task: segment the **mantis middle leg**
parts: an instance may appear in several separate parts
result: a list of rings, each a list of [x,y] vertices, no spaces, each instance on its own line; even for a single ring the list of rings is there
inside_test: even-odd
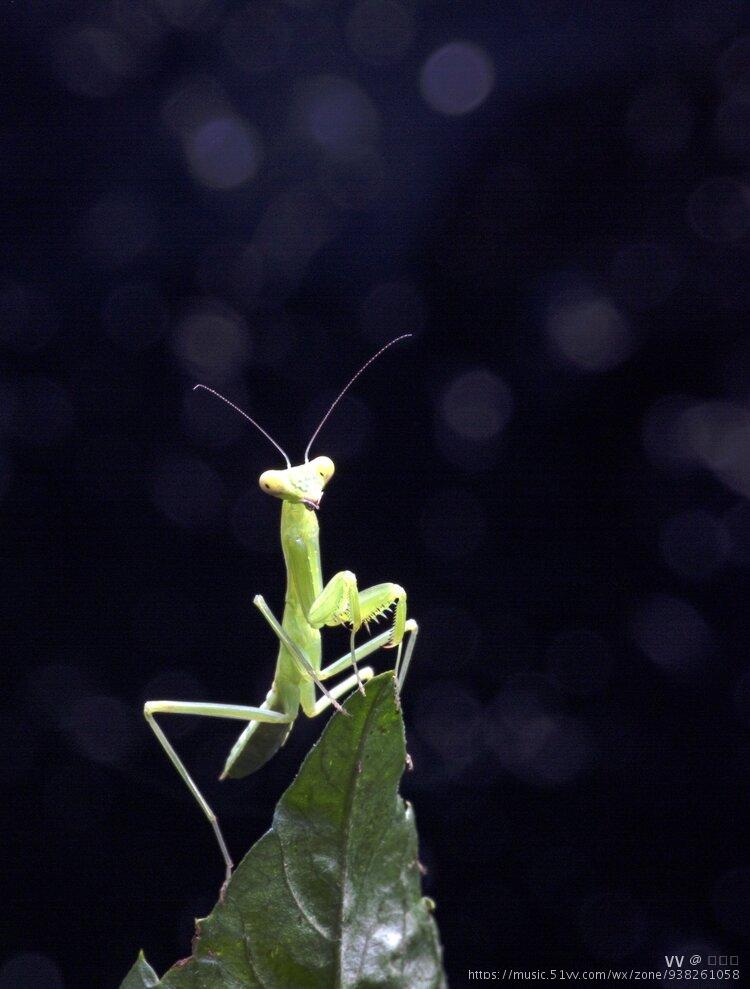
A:
[[[400,643],[395,672],[397,677],[399,693],[401,692],[418,634],[418,623],[413,619],[407,619],[405,623],[405,633],[409,634],[403,661],[401,664],[401,648]],[[356,661],[361,660],[381,648],[388,648],[391,642],[392,633],[389,629],[373,637],[355,649]],[[325,680],[342,672],[352,665],[351,652],[348,652],[321,670],[318,675],[321,680]]]
[[[257,721],[280,724],[288,723],[292,720],[288,715],[257,707],[160,700],[147,702],[144,706],[144,715],[164,750],[204,813],[212,827],[224,860],[226,869],[225,884],[231,876],[233,864],[216,815],[204,797],[164,732],[155,719],[156,714],[178,714],[241,720],[246,722]]]

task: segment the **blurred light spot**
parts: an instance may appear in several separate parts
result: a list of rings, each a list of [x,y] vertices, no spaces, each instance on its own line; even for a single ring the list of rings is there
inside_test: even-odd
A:
[[[125,761],[137,743],[140,727],[133,712],[120,699],[109,696],[92,696],[88,695],[77,699],[63,715],[62,726],[74,747],[85,756],[95,762],[106,764],[119,764]]]
[[[750,35],[744,35],[735,39],[721,57],[717,66],[719,80],[725,92],[729,95],[739,99],[750,98]]]
[[[186,140],[186,154],[190,168],[195,178],[210,188],[224,190],[236,188],[249,180],[256,174],[262,158],[261,142],[258,133],[237,117],[224,117],[208,121],[194,130]]]
[[[508,686],[495,697],[483,720],[485,742],[498,759],[504,770],[531,784],[541,786],[567,784],[580,777],[590,762],[592,756],[591,743],[582,727],[569,717],[555,712],[533,689],[514,684]]]
[[[624,892],[615,891],[610,893],[598,893],[587,898],[582,905],[579,919],[583,942],[593,956],[599,960],[618,962],[630,956],[643,945],[647,931],[647,924],[643,910],[631,896]]]
[[[494,86],[495,76],[493,64],[485,49],[467,42],[457,41],[446,44],[432,53],[421,68],[420,85],[423,98],[435,110],[446,115],[460,115],[473,111],[485,101]]]
[[[279,548],[279,535],[275,510],[273,525],[268,510],[263,508],[259,502],[265,497],[255,483],[235,503],[232,509],[230,522],[233,534],[239,543],[254,553],[269,555],[277,553]]]
[[[476,443],[488,442],[504,429],[512,413],[513,401],[509,388],[501,378],[488,369],[480,368],[459,374],[446,389],[440,401],[440,410],[444,419],[452,430],[466,440]]]
[[[53,960],[42,954],[34,952],[23,952],[5,960],[0,968],[0,989],[63,989],[63,980],[59,969]]]
[[[416,691],[414,723],[419,726],[419,735],[428,745],[437,764],[432,773],[439,767],[439,775],[445,779],[454,779],[460,777],[463,771],[480,754],[477,741],[481,718],[481,709],[479,703],[458,680],[443,680],[425,685]],[[420,772],[425,768],[420,763]]]
[[[636,643],[653,663],[667,673],[688,676],[702,670],[716,645],[713,631],[703,617],[688,603],[670,595],[658,593],[653,595],[638,607],[630,622],[630,631]]]
[[[724,873],[715,884],[712,896],[712,902],[715,916],[720,925],[737,936],[744,937],[750,936],[750,913],[747,908],[750,898],[750,869],[745,867],[732,869]]]
[[[550,674],[564,691],[574,697],[592,697],[603,693],[608,685],[613,669],[613,657],[609,646],[605,639],[592,630],[581,628],[566,629],[554,637],[548,648],[547,653]]]
[[[485,508],[468,490],[445,489],[434,493],[429,497],[426,509],[421,520],[422,538],[429,551],[436,556],[448,560],[465,559],[473,555],[479,548],[487,528],[487,518]]]
[[[678,395],[660,397],[651,407],[644,418],[642,435],[645,452],[651,462],[656,466],[674,473],[685,473],[696,460],[695,452],[691,443],[687,414],[693,406],[688,398]]]
[[[626,131],[634,150],[639,154],[657,163],[674,158],[685,148],[693,129],[695,113],[692,106],[685,97],[684,88],[673,82],[669,81],[649,85],[640,91],[631,102],[627,112]]]
[[[192,306],[179,322],[173,339],[173,349],[185,372],[198,382],[211,384],[220,383],[235,377],[240,373],[250,354],[250,340],[244,319],[230,308],[218,302],[209,300]]]
[[[360,309],[360,324],[364,333],[378,343],[384,342],[403,333],[419,334],[424,328],[426,316],[424,299],[415,285],[408,281],[399,280],[380,283],[372,288],[362,302]]]
[[[137,199],[117,196],[101,200],[88,210],[81,224],[81,235],[86,251],[96,263],[105,267],[120,267],[132,261],[147,250],[155,241],[157,230],[155,219],[145,204]]]
[[[359,155],[377,139],[379,131],[379,114],[367,94],[353,81],[339,76],[321,75],[306,80],[298,85],[292,109],[292,127],[298,132],[309,138],[334,156],[346,158]]]
[[[577,290],[562,291],[551,300],[547,309],[546,326],[548,336],[556,348],[569,363],[584,371],[606,371],[626,360],[632,351],[633,342],[628,324],[624,316],[607,298]]]
[[[222,36],[224,46],[230,57],[239,68],[253,73],[262,74],[281,69],[287,64],[290,52],[290,30],[286,16],[277,3],[265,3],[254,1],[231,13],[225,24]]]
[[[365,62],[375,65],[393,64],[401,59],[413,40],[415,28],[413,13],[403,5],[393,0],[360,0],[354,7],[347,21],[346,28],[347,40],[352,51]]]
[[[53,71],[60,82],[73,93],[89,97],[108,97],[117,92],[124,80],[135,72],[138,66],[137,53],[130,41],[120,33],[94,24],[79,24],[69,28],[54,44],[53,57]]]
[[[707,241],[714,243],[734,243],[744,238],[750,229],[750,207],[747,188],[738,181],[730,177],[715,177],[706,180],[694,189],[689,199],[687,213],[690,224],[697,234]]]
[[[73,424],[73,410],[67,390],[55,381],[42,377],[29,377],[22,381],[18,388],[14,432],[17,441],[26,445],[41,447],[53,445],[63,440],[70,431]]]
[[[49,300],[37,289],[11,279],[1,279],[0,284],[0,342],[21,353],[34,353],[43,348],[57,334],[58,322]]]
[[[168,319],[166,303],[160,292],[153,284],[146,282],[130,282],[114,288],[105,301],[102,313],[102,319],[105,330],[111,338],[126,350],[133,352],[138,352],[152,346],[160,340],[166,331]]]
[[[691,448],[700,462],[712,471],[719,480],[733,490],[750,497],[750,412],[742,406],[725,402],[715,401],[695,404],[684,413],[684,421]]]
[[[722,522],[705,510],[685,511],[673,517],[663,526],[660,537],[660,549],[665,562],[670,569],[681,577],[697,581],[706,579],[718,570],[727,559],[730,543],[728,534]]]
[[[640,311],[653,309],[666,301],[676,286],[681,276],[680,266],[672,253],[666,246],[655,243],[629,243],[618,251],[613,261],[610,271],[610,281],[614,293],[621,302],[633,309]]]
[[[211,467],[196,458],[186,457],[170,457],[161,463],[156,470],[152,489],[154,505],[168,518],[179,525],[187,528],[202,527],[215,522],[222,511],[224,499],[223,487],[217,474]]]

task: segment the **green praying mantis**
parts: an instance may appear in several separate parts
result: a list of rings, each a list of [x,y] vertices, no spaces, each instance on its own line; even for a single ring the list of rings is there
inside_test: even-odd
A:
[[[263,766],[286,742],[300,709],[311,719],[332,707],[343,712],[338,700],[356,687],[364,693],[364,683],[374,674],[371,667],[360,668],[358,663],[381,648],[397,648],[395,675],[400,695],[416,642],[418,626],[407,614],[407,594],[401,585],[389,581],[360,590],[354,572],[341,570],[323,585],[317,516],[324,490],[335,470],[333,461],[325,455],[309,459],[310,450],[324,424],[354,382],[388,348],[412,334],[402,334],[377,351],[347,383],[319,423],[306,448],[303,463],[295,466],[277,442],[251,416],[205,384],[194,386],[215,395],[252,423],[283,455],[287,468],[266,470],[259,478],[260,490],[281,500],[281,541],[287,576],[285,604],[281,622],[277,619],[261,595],[255,595],[254,602],[280,643],[272,685],[261,706],[252,706],[166,700],[147,701],[143,709],[146,720],[211,825],[226,867],[225,888],[234,867],[219,821],[158,722],[155,715],[174,714],[238,720],[247,723],[230,752],[220,779],[245,777]],[[322,666],[321,627],[343,626],[350,628],[350,651],[327,666]],[[393,609],[389,628],[360,645],[354,644],[358,630]],[[354,672],[329,690],[324,683],[349,668]],[[316,687],[323,695],[316,698]]]

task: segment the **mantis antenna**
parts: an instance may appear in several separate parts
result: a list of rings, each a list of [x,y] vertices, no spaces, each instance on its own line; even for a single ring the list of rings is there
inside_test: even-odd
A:
[[[235,404],[212,388],[202,384],[197,384],[193,387],[193,391],[202,389],[212,394],[239,413],[260,431],[284,457],[288,468],[292,466],[288,456],[281,446],[251,417],[244,411]]]
[[[329,408],[315,430],[306,448],[304,456],[305,462],[308,463],[308,456],[313,443],[336,407],[350,388],[369,366],[373,363],[388,349],[393,345],[404,339],[414,336],[410,332],[399,336],[388,342],[366,361],[364,365],[357,371],[341,391]]]

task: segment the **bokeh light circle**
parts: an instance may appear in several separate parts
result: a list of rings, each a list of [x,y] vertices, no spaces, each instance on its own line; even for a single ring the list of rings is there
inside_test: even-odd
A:
[[[61,973],[55,962],[47,956],[37,952],[24,952],[15,955],[4,961],[0,967],[0,989],[63,989],[63,981]]]
[[[423,97],[431,108],[445,115],[456,116],[468,113],[478,108],[488,97],[494,86],[495,74],[493,63],[486,51],[478,45],[462,41],[454,41],[443,46],[432,53],[422,67],[420,78],[420,88]]]
[[[195,382],[212,384],[223,382],[239,375],[251,352],[251,343],[245,320],[231,308],[213,300],[205,300],[191,306],[179,322],[174,335],[173,349],[182,367]]]
[[[631,354],[634,344],[628,323],[622,312],[607,297],[574,291],[563,291],[550,301],[546,316],[546,328],[549,339],[567,362],[580,370],[590,372],[600,372],[608,370],[625,361]]]
[[[513,402],[510,390],[500,377],[487,368],[479,368],[461,374],[454,378],[443,393],[440,403],[440,412],[447,425],[457,434],[470,442],[479,443],[490,441],[503,430],[512,414]]]
[[[209,188],[220,190],[230,190],[242,185],[255,176],[262,159],[262,146],[259,134],[238,117],[226,116],[207,121],[192,131],[186,141],[186,153],[190,169],[195,178]]]
[[[691,676],[703,670],[716,645],[713,631],[708,623],[690,603],[672,595],[659,593],[652,595],[637,608],[631,620],[630,628],[633,638],[641,649],[655,665],[665,672],[676,676]]]

